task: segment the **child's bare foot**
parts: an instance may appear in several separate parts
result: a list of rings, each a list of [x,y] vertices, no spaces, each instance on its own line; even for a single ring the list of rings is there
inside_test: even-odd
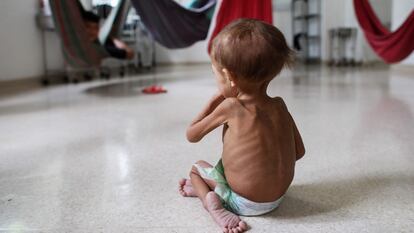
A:
[[[224,209],[220,201],[218,196],[213,192],[208,192],[205,199],[207,209],[212,217],[218,225],[222,228],[224,233],[239,233],[247,231],[247,224],[243,221],[238,216],[231,212]]]
[[[197,197],[197,193],[196,195],[195,191],[192,186],[190,179],[184,179],[184,178],[179,181],[179,191],[182,196],[187,197]]]

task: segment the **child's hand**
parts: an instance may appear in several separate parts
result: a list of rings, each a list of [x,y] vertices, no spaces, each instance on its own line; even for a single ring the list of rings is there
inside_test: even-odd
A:
[[[215,93],[212,98],[208,101],[207,105],[193,121],[191,124],[191,125],[201,120],[207,116],[212,112],[213,112],[216,107],[222,102],[226,99],[225,98],[220,92]]]
[[[215,100],[213,99],[218,100],[219,100],[223,101],[225,98],[221,92],[218,92],[214,94],[211,100]]]
[[[229,103],[225,103],[226,99],[221,93],[217,93],[208,101],[207,105],[195,119],[191,123],[187,130],[187,139],[191,142],[197,142],[200,140],[208,133],[212,130],[225,123],[227,119],[227,113],[231,107]]]
[[[216,92],[218,93],[214,94],[212,98],[210,99],[209,104],[211,111],[215,109],[219,104],[225,100],[225,98],[220,92]]]

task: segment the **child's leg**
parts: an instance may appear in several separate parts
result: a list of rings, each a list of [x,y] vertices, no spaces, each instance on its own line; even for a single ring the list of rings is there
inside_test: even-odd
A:
[[[190,179],[188,179],[182,178],[179,182],[179,190],[180,194],[184,197],[198,197],[194,190]]]
[[[190,173],[191,183],[195,192],[202,202],[202,203],[205,208],[216,222],[223,230],[223,232],[236,233],[243,232],[247,230],[247,226],[245,222],[241,220],[238,216],[228,210],[224,209],[219,198],[216,193],[212,191],[215,188],[216,184],[213,180],[205,179],[201,177],[199,172],[194,165]],[[204,161],[200,161],[196,163],[203,168],[208,168],[213,166]]]
[[[191,183],[195,192],[195,194],[199,197],[202,202],[204,207],[206,207],[205,202],[205,200],[206,194],[214,189],[216,185],[215,181],[202,178],[198,170],[194,165],[191,170],[190,175]],[[200,161],[196,162],[196,164],[203,168],[210,168],[213,166],[208,163],[204,161]]]
[[[191,179],[186,179],[184,178],[179,181],[179,191],[182,196],[187,197],[198,197],[198,196],[193,187]],[[210,190],[214,190],[216,184],[214,180],[207,179],[201,177],[197,169],[193,166],[193,167],[190,173],[190,178],[192,173],[195,173],[199,175],[205,182],[209,186]],[[204,161],[200,161],[196,162],[197,165],[203,168],[210,168],[214,167],[210,164]]]
[[[184,178],[179,181],[179,185],[178,189],[181,195],[185,197],[198,197],[198,196],[194,189],[192,184],[191,179],[184,179]],[[214,181],[205,178],[201,178],[206,182],[210,189],[210,190],[214,190],[214,188],[216,185]],[[195,164],[203,168],[212,168],[211,164],[208,163],[204,161],[199,161]],[[190,177],[193,172],[201,176],[198,171],[195,167],[193,167],[190,173]]]

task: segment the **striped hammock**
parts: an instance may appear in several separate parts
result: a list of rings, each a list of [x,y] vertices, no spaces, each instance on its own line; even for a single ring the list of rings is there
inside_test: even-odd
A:
[[[126,13],[130,6],[129,0],[120,0],[119,4],[113,9],[101,28],[99,36],[99,43],[95,43],[89,40],[85,25],[80,11],[84,10],[78,0],[50,0],[50,6],[57,33],[61,39],[64,58],[69,65],[73,67],[99,67],[102,59],[109,56],[103,45],[107,38],[111,35],[118,32],[121,25],[124,21]]]

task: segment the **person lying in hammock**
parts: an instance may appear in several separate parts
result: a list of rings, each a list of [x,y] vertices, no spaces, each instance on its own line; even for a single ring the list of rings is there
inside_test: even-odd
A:
[[[110,56],[120,59],[132,59],[134,56],[134,51],[125,44],[125,43],[118,39],[112,37],[108,37],[103,46]],[[99,36],[99,23],[100,17],[91,12],[86,11],[82,13],[83,20],[84,20],[89,40],[95,43],[99,43],[98,34]]]

